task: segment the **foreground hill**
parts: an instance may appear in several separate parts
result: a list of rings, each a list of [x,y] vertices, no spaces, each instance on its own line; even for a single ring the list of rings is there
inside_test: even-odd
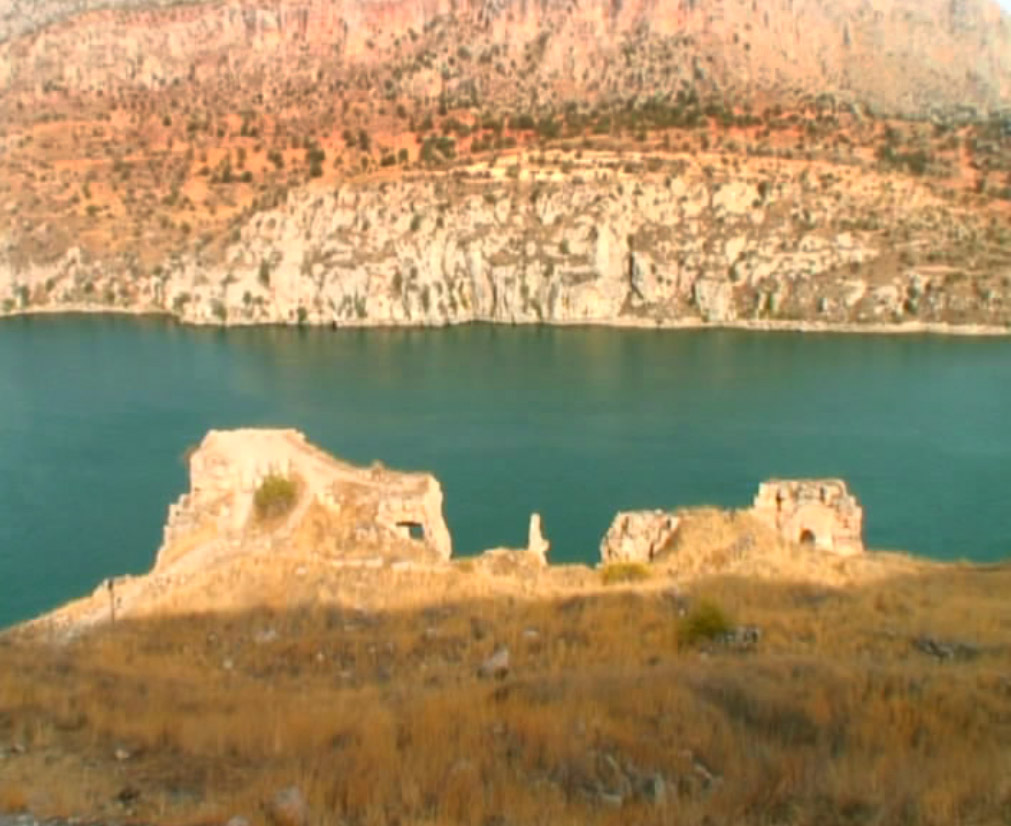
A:
[[[191,489],[170,510],[164,541],[150,575],[103,584],[95,594],[0,636],[0,811],[107,822],[224,824],[237,815],[254,824],[469,824],[584,823],[899,824],[1002,823],[1011,807],[1011,702],[1010,571],[1004,566],[945,565],[861,550],[858,507],[838,481],[764,485],[752,510],[620,513],[601,547],[607,559],[644,553],[652,562],[613,562],[600,568],[546,565],[547,543],[533,519],[528,549],[494,549],[474,558],[453,560],[437,481],[427,474],[348,466],[315,449],[293,430],[212,432],[191,456]]]
[[[1011,801],[1007,772],[1011,734],[1008,571],[953,568],[845,588],[713,578],[685,587],[659,576],[637,586],[592,584],[550,597],[547,591],[520,593],[521,581],[508,576],[509,588],[472,598],[451,596],[474,575],[460,565],[438,584],[415,573],[392,580],[367,572],[358,582],[366,589],[444,594],[424,607],[384,610],[314,602],[315,572],[271,607],[119,621],[56,647],[30,636],[0,639],[0,809],[129,822],[222,824],[238,813],[255,823],[306,823],[271,812],[276,793],[294,785],[305,800],[308,823],[677,823],[900,824],[1003,823]],[[736,622],[759,628],[761,634],[723,635]]]

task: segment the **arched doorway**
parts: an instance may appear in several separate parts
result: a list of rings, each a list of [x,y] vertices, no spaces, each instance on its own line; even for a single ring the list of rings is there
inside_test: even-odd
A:
[[[806,528],[801,531],[799,539],[799,544],[806,547],[814,547],[817,543],[816,537],[813,531],[808,528]]]

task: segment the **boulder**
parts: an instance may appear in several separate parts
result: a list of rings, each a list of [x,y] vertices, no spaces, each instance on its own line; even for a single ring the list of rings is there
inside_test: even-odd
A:
[[[277,792],[269,802],[267,806],[267,815],[270,822],[275,826],[307,826],[309,818],[308,806],[300,790],[295,786],[289,786]]]
[[[509,649],[504,646],[499,646],[492,655],[482,662],[478,669],[478,676],[486,679],[491,678],[502,679],[508,675],[510,668],[510,656]]]

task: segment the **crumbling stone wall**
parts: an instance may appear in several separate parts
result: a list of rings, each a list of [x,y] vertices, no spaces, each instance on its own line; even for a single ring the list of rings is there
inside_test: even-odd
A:
[[[800,479],[796,480],[771,480],[761,484],[751,512],[754,516],[776,530],[782,539],[791,543],[808,544],[816,548],[844,555],[858,554],[864,551],[862,535],[863,511],[855,497],[849,493],[846,483],[839,479]]]
[[[267,476],[278,475],[298,481],[299,501],[286,523],[276,529],[289,535],[313,505],[322,509],[336,526],[349,521],[351,545],[414,548],[422,556],[448,561],[452,551],[451,536],[442,512],[443,496],[439,483],[432,474],[396,472],[378,463],[365,469],[341,461],[310,444],[302,433],[294,430],[246,429],[227,431],[210,431],[190,458],[190,491],[171,506],[156,567],[164,567],[211,545],[250,543],[250,530],[254,528],[254,494]]]
[[[604,564],[625,563],[651,563],[655,556],[668,545],[676,532],[679,524],[679,518],[671,512],[659,510],[618,512],[601,543],[601,560]]]

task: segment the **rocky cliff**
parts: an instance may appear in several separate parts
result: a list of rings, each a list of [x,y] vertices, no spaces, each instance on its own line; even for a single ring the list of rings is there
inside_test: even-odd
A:
[[[78,308],[163,311],[189,322],[214,324],[441,325],[472,321],[668,325],[706,323],[865,325],[924,324],[1005,327],[1011,322],[1011,254],[1004,242],[1008,232],[957,200],[909,176],[869,174],[856,166],[828,168],[814,164],[751,160],[747,169],[710,165],[705,158],[640,159],[633,155],[559,155],[551,157],[521,156],[507,164],[476,165],[449,175],[417,175],[385,181],[298,190],[276,207],[251,214],[217,253],[209,248],[169,257],[150,272],[138,271],[133,262],[105,260],[74,247],[52,263],[25,266],[0,250],[0,302],[5,310]]]

